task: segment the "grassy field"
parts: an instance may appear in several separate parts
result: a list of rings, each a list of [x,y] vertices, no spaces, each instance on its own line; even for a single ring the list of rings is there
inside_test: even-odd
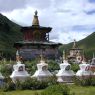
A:
[[[74,91],[75,95],[95,95],[95,87],[93,86],[89,86],[85,87],[72,85],[71,87],[70,85],[70,89],[73,94]]]
[[[35,95],[36,92],[40,92],[39,93],[43,90],[36,91],[30,90],[23,90],[19,91],[21,90],[18,90],[14,91],[4,92],[0,91],[0,95]]]
[[[92,86],[84,87],[72,85],[69,86],[70,88],[71,93],[76,93],[73,95],[95,95],[95,87]],[[17,91],[3,92],[0,91],[0,95],[37,95],[34,93],[38,92],[39,94],[42,90],[37,91],[29,90],[23,90],[21,91],[17,90]]]

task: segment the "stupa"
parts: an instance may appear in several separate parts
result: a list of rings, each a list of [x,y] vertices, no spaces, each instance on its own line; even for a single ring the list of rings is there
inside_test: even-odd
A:
[[[93,57],[91,62],[90,64],[90,68],[94,73],[95,71],[95,57],[93,52]]]
[[[39,64],[37,64],[37,67],[38,71],[37,69],[33,76],[30,77],[33,78],[33,77],[38,79],[39,80],[45,80],[47,78],[52,76],[53,75],[49,72],[48,68],[48,64],[46,64],[43,58],[43,55],[41,53],[41,59]]]
[[[3,84],[4,76],[2,76],[1,72],[0,74],[0,86]]]
[[[71,65],[69,64],[67,58],[66,60],[66,56],[63,52],[63,63],[60,64],[60,69],[58,73],[55,75],[59,78],[58,79],[57,81],[60,82],[64,82],[69,83],[73,82],[73,78],[75,74],[74,73],[71,69]]]
[[[61,44],[62,45],[63,44],[53,42],[49,40],[50,36],[49,38],[49,33],[50,33],[52,29],[53,28],[49,27],[40,26],[40,24],[38,16],[38,12],[36,10],[33,18],[33,21],[31,26],[21,27],[21,31],[23,34],[23,40],[21,41],[17,41],[19,42],[14,43],[14,47],[18,50],[19,50],[20,55],[21,55],[24,60],[29,60],[34,59],[40,56],[42,50],[43,50],[44,56],[48,59],[57,59],[61,56],[60,55],[58,48]]]
[[[82,59],[83,51],[83,49],[79,48],[78,47],[76,44],[76,40],[74,40],[72,48],[69,50],[68,60],[72,63],[79,63],[77,64],[81,63]]]
[[[93,73],[90,69],[90,64],[87,64],[85,57],[83,57],[83,59],[82,64],[79,65],[80,69],[80,70],[77,71],[76,76],[81,77],[88,77],[92,75],[93,75]]]
[[[25,65],[21,63],[20,58],[18,51],[17,52],[16,54],[17,64],[13,65],[13,71],[10,77],[14,83],[17,81],[26,81],[24,80],[30,76],[26,70],[25,69]]]

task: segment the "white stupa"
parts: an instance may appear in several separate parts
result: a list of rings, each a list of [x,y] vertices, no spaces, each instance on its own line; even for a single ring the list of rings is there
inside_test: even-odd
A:
[[[90,69],[90,64],[87,64],[86,60],[85,62],[85,58],[83,58],[82,64],[79,65],[80,68],[81,69],[77,71],[76,76],[82,77],[83,76],[87,77],[91,75],[93,75],[93,73]]]
[[[90,64],[90,68],[94,73],[95,76],[95,57],[93,52],[93,57],[91,63]]]
[[[20,58],[18,52],[18,50],[16,54],[17,60],[17,64],[13,65],[13,71],[10,77],[14,83],[18,80],[21,81],[23,81],[30,76],[26,70],[25,69],[25,65],[21,63]]]
[[[60,82],[64,82],[68,83],[73,82],[73,78],[75,74],[74,73],[71,69],[71,66],[66,59],[64,55],[63,59],[63,63],[60,64],[60,69],[58,73],[56,75],[58,78],[58,80],[56,81]]]
[[[2,85],[4,81],[2,80],[4,80],[4,76],[2,76],[1,72],[0,75],[0,87]]]
[[[47,78],[52,76],[53,75],[49,72],[48,67],[48,63],[47,65],[43,59],[42,55],[41,54],[41,59],[39,64],[37,64],[37,67],[38,71],[37,69],[33,76],[31,76],[31,78],[35,77],[36,78],[39,80],[45,80]]]
[[[93,57],[91,63],[91,65],[95,66],[95,57],[93,52]]]

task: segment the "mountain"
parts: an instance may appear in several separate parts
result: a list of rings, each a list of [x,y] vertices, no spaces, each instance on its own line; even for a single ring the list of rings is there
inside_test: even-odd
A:
[[[81,40],[76,43],[77,47],[83,49],[84,49],[85,54],[88,59],[91,58],[92,58],[93,53],[95,53],[95,32],[92,33],[92,34]],[[71,47],[72,49],[73,43],[74,42],[67,44],[66,44],[60,47],[61,51],[64,49],[68,51]]]
[[[20,31],[21,26],[16,24],[17,23],[15,23],[11,21],[6,17],[1,14],[0,15],[0,55],[3,55],[5,57],[13,56],[14,52],[15,54],[15,49],[13,47],[14,42],[21,40],[22,40],[22,33]]]

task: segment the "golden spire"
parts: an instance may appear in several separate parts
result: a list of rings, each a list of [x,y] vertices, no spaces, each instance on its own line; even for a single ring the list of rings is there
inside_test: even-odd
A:
[[[38,14],[38,13],[36,9],[35,13],[32,24],[32,26],[39,26],[39,22],[37,14]]]
[[[86,59],[84,51],[83,52],[83,60],[82,61],[86,62]]]
[[[66,53],[67,52],[63,51],[63,60],[66,60]]]
[[[76,40],[74,38],[73,48],[76,48]]]
[[[94,53],[93,54],[93,58],[95,58]]]
[[[16,60],[17,62],[21,60],[20,59],[19,51],[17,49],[16,56]]]

